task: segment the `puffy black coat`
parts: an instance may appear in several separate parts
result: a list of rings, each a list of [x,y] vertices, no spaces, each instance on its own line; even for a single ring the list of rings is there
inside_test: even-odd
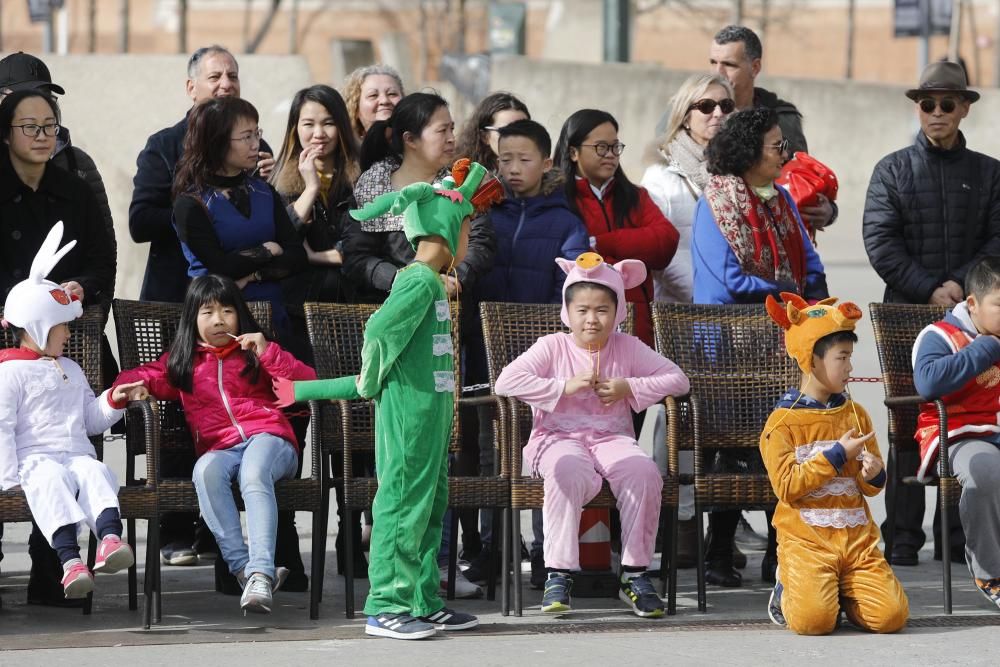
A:
[[[914,144],[885,157],[875,167],[868,190],[863,220],[863,237],[870,262],[886,284],[884,301],[921,304],[928,303],[934,290],[949,279],[963,285],[966,273],[983,256],[1000,254],[1000,160],[967,149],[964,136],[960,133],[957,145],[949,150],[933,147],[921,131]]]

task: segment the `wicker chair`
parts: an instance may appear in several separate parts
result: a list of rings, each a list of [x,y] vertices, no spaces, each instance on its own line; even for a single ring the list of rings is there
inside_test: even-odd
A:
[[[85,309],[84,315],[70,324],[72,335],[65,347],[64,356],[78,362],[96,395],[102,391],[101,338],[104,328],[104,317],[101,308],[96,306]],[[127,541],[135,552],[136,546],[135,519],[153,519],[156,515],[156,498],[155,487],[151,484],[142,483],[134,486],[120,488],[118,494],[122,517],[128,520]],[[24,522],[33,520],[23,491],[0,491],[0,522]],[[144,627],[149,627],[153,588],[151,574],[154,570],[152,553],[147,542],[144,588],[145,599],[144,610]],[[129,609],[137,610],[137,566],[133,565],[128,571],[129,583]],[[17,343],[10,329],[0,329],[0,348],[16,347]],[[88,561],[88,567],[93,568],[96,555],[96,539],[90,533]],[[91,439],[100,459],[103,454],[103,436],[95,436]],[[83,614],[90,614],[92,606],[92,593],[87,596],[83,610]],[[132,403],[128,411],[143,410],[142,403]],[[151,470],[155,457],[146,462]]]
[[[762,305],[704,305],[656,303],[652,308],[657,350],[679,365],[691,382],[691,391],[687,400],[666,400],[667,409],[670,471],[677,475],[678,450],[694,449],[694,476],[681,476],[681,483],[693,483],[695,487],[695,511],[699,541],[697,569],[698,605],[700,611],[706,611],[705,555],[703,511],[746,509],[771,510],[777,502],[766,473],[732,472],[712,472],[716,452],[741,452],[752,459],[758,452],[761,430],[776,401],[789,386],[798,386],[801,374],[795,362],[786,353],[780,328],[771,321]]]
[[[887,530],[884,536],[885,553],[891,555],[895,539],[896,488],[898,484],[922,485],[914,476],[901,477],[898,468],[898,456],[901,451],[914,451],[917,447],[914,437],[919,406],[927,401],[918,395],[913,383],[912,352],[916,337],[924,327],[942,319],[948,309],[940,306],[870,303],[869,307],[883,379],[886,405],[889,409],[889,421],[886,494]],[[948,456],[938,456],[937,478],[930,483],[938,486],[938,501],[940,505],[942,552],[943,603],[946,614],[952,614],[952,596],[950,552],[949,508],[957,505],[961,494],[960,484],[952,474]],[[948,450],[947,417],[943,401],[935,400],[941,427],[940,452]]]
[[[121,368],[125,370],[159,359],[176,335],[182,304],[129,301],[116,299],[113,303]],[[311,560],[310,619],[317,620],[325,555],[325,513],[322,506],[324,477],[323,460],[318,451],[313,450],[309,477],[284,480],[275,484],[278,510],[311,512],[313,517],[312,556]],[[127,420],[139,418],[138,423],[127,424],[126,440],[130,458],[152,452],[157,459],[159,452],[173,448],[193,448],[191,437],[180,403],[175,401],[156,401],[156,412],[139,415],[127,414]],[[153,475],[159,495],[159,513],[175,511],[197,512],[199,507],[196,491],[190,479],[162,478],[157,467]],[[270,329],[271,309],[268,302],[250,302],[250,311],[265,330]],[[161,615],[159,600],[161,582],[159,561],[156,557],[154,622],[159,622]],[[234,483],[234,495],[242,508],[238,488]],[[152,430],[152,439],[146,435]]]
[[[344,526],[357,520],[357,513],[371,507],[377,490],[377,479],[369,476],[356,476],[353,471],[354,459],[357,454],[374,452],[374,402],[369,400],[312,402],[314,449],[332,455],[343,454],[342,478],[327,477],[323,486],[327,497],[331,486],[342,485],[344,500]],[[306,303],[305,307],[306,319],[318,377],[327,379],[360,373],[365,322],[379,306],[375,304],[348,304]],[[508,480],[499,473],[491,477],[449,477],[449,508],[492,508],[498,512],[509,505]],[[345,614],[352,619],[355,613],[353,567],[354,543],[352,531],[346,530],[344,536]],[[457,513],[452,512],[448,598],[453,599],[456,572],[458,520]],[[458,398],[452,434],[452,451],[456,450],[459,442],[458,407],[495,403],[492,397]],[[457,307],[452,304],[452,332],[455,349],[459,348]],[[488,578],[487,598],[495,599],[495,575]],[[456,363],[456,384],[460,386],[458,379],[459,370]],[[502,431],[498,431],[497,442],[503,438]]]
[[[566,330],[560,318],[561,305],[557,304],[525,304],[485,302],[480,305],[487,353],[491,386],[495,386],[495,382],[502,369],[527,350],[541,336]],[[532,416],[529,406],[515,399],[507,399],[504,417],[509,420],[504,465],[511,481],[511,513],[512,528],[510,532],[512,561],[505,560],[505,575],[509,566],[512,570],[515,578],[513,585],[515,615],[520,616],[523,611],[522,585],[519,566],[520,540],[520,511],[527,509],[542,509],[544,497],[544,485],[541,479],[522,476],[522,449],[529,437],[532,426]],[[597,496],[588,504],[588,508],[616,508],[616,501],[606,481]],[[664,480],[662,495],[663,505],[670,507],[677,506],[677,480],[668,475]],[[634,314],[630,303],[623,329],[628,334],[634,330]],[[668,597],[668,614],[675,614],[675,588],[671,585]],[[666,588],[666,571],[668,558],[661,557],[661,585]],[[661,514],[661,527],[675,514],[672,510]]]

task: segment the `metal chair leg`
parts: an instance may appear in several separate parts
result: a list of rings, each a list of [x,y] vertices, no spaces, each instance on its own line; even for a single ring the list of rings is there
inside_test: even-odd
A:
[[[888,561],[891,559],[895,541],[896,498],[898,486],[901,482],[898,478],[898,459],[894,446],[890,445],[887,463],[887,479],[885,495],[886,519],[886,530],[883,536],[884,542],[884,553]]]
[[[704,518],[700,504],[696,498],[695,507],[695,513],[698,537],[697,574],[697,588],[698,608],[700,612],[707,612],[706,578],[705,555]]]
[[[128,606],[130,611],[134,611],[138,609],[137,592],[137,571],[138,561],[136,560],[128,569]],[[135,519],[128,519],[126,523],[127,531],[127,542],[131,548],[134,554],[137,553],[136,546],[136,523]]]
[[[940,515],[942,568],[943,581],[944,613],[948,615],[952,614],[952,592],[951,569],[951,552],[950,525],[946,495],[939,485],[937,497]],[[948,455],[946,451],[941,455]]]
[[[522,616],[523,609],[522,592],[522,582],[520,552],[520,512],[518,508],[512,508],[511,511],[511,558],[513,579],[514,607],[514,614],[518,617]]]
[[[87,566],[92,573],[96,560],[97,540],[95,535],[91,532],[89,532]],[[88,615],[92,614],[93,592],[92,590],[86,597],[83,608],[83,614]]]
[[[671,545],[670,551],[671,553],[669,571],[668,600],[668,607],[667,611],[668,615],[676,615],[677,581],[677,568],[679,533],[679,506],[675,505],[672,510]]]
[[[345,552],[342,559],[344,569],[345,585],[345,617],[352,620],[355,616],[354,583],[353,552],[354,547],[352,525],[357,519],[354,511],[345,507],[343,511],[344,520],[343,524],[345,532],[343,543]]]
[[[448,575],[446,599],[451,600],[455,600],[455,593],[457,573],[458,545],[459,513],[458,508],[451,508],[450,523],[449,546]]]
[[[318,611],[323,582],[322,581],[322,573],[325,567],[326,527],[324,521],[324,513],[321,508],[315,508],[312,514],[313,522],[311,565],[310,620],[317,620],[319,616]]]
[[[486,596],[487,600],[494,601],[496,598],[496,565],[499,554],[498,541],[495,536],[495,527],[499,525],[501,521],[501,512],[499,508],[493,508],[491,511],[491,530],[493,531],[490,542],[490,548],[487,554],[487,591]]]
[[[503,616],[509,616],[510,612],[510,590],[511,568],[513,561],[510,547],[511,545],[511,529],[510,525],[511,519],[511,509],[508,507],[503,509],[502,516],[502,545],[501,590],[501,612]]]

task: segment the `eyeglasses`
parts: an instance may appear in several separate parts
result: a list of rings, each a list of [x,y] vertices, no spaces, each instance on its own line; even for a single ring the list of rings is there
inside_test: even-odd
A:
[[[718,105],[723,114],[728,114],[733,112],[736,107],[734,100],[728,98],[718,101],[706,98],[693,103],[689,106],[688,111],[696,109],[701,113],[705,115],[711,115],[715,110]]]
[[[60,125],[55,123],[43,125],[34,124],[12,125],[11,127],[16,128],[20,128],[25,136],[33,138],[37,138],[42,131],[47,137],[55,137],[58,133],[60,129]]]
[[[586,146],[593,147],[596,154],[600,157],[605,157],[609,151],[616,156],[620,156],[623,152],[625,148],[625,144],[619,142],[612,144],[601,142],[594,144],[581,144],[581,147]]]
[[[938,106],[944,114],[951,114],[957,107],[957,102],[951,98],[944,98],[940,100],[933,98],[924,98],[917,101],[922,112],[929,114],[933,113]]]
[[[788,139],[783,139],[779,142],[774,144],[767,144],[764,145],[773,148],[780,154],[786,153],[789,144]]]
[[[262,130],[258,128],[252,132],[246,135],[238,137],[232,137],[230,141],[240,141],[249,146],[260,142],[262,137]]]

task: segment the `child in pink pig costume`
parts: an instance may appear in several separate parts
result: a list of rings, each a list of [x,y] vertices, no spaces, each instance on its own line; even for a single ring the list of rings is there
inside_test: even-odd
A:
[[[644,264],[637,260],[624,260],[611,267],[596,253],[583,253],[575,262],[557,257],[556,262],[568,274],[563,289],[562,321],[571,331],[544,336],[502,371],[495,385],[496,394],[515,397],[532,406],[534,427],[523,453],[526,473],[544,478],[544,557],[548,573],[542,603],[543,612],[564,612],[570,609],[571,572],[579,569],[578,534],[582,507],[599,493],[603,478],[608,480],[621,514],[622,568],[619,597],[640,617],[662,617],[665,607],[645,573],[653,555],[661,502],[662,479],[655,463],[637,445],[631,412],[639,412],[668,396],[688,393],[690,383],[682,370],[635,337],[616,331],[626,316],[625,290],[642,283],[647,275]]]

